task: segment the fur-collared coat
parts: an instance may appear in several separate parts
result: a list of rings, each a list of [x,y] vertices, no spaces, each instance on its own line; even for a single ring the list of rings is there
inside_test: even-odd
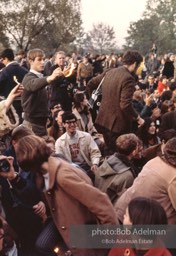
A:
[[[19,118],[13,106],[11,104],[10,108],[6,114],[5,101],[6,100],[4,100],[0,102],[0,137],[1,137],[8,133],[12,130],[17,126],[18,126],[19,122]]]

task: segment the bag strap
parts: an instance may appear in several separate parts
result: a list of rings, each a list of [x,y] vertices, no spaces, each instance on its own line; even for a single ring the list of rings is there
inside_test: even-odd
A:
[[[105,78],[105,75],[100,82],[94,94],[98,94],[99,91]]]

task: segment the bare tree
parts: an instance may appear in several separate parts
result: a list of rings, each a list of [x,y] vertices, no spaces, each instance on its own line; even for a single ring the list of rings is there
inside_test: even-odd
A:
[[[104,50],[115,48],[116,44],[116,42],[115,37],[116,39],[114,28],[101,22],[102,23],[93,24],[93,28],[88,34],[94,48],[99,50],[101,54],[102,54]]]

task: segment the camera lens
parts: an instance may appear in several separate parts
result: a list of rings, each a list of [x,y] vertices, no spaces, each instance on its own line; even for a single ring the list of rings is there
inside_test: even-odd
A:
[[[9,163],[6,159],[2,159],[1,161],[0,159],[0,172],[9,172],[10,168],[10,164]]]

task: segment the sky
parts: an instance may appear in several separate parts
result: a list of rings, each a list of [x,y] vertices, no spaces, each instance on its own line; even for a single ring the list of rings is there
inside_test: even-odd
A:
[[[127,29],[129,28],[130,22],[134,22],[139,20],[141,18],[146,6],[147,0],[81,0],[81,10],[82,16],[83,26],[86,32],[92,29],[93,24],[95,24],[99,22],[102,22],[113,27],[116,34],[117,41],[117,45],[120,47],[124,44],[125,40],[124,38],[127,36]]]

